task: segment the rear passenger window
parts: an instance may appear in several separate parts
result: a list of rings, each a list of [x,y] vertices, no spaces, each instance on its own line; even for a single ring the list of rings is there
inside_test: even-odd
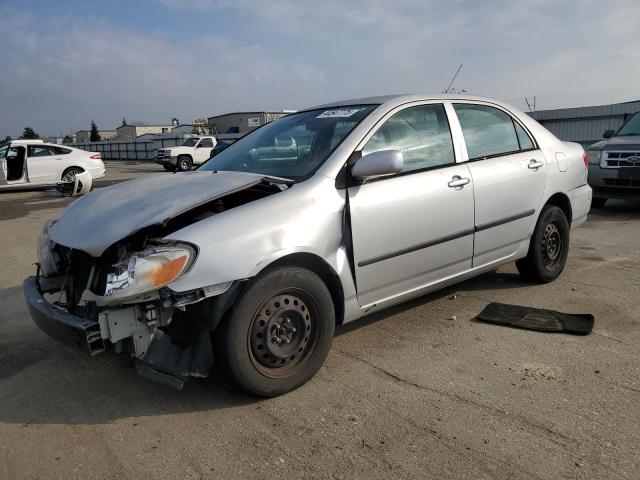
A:
[[[516,123],[512,120],[511,116],[499,109],[483,105],[465,104],[453,104],[460,122],[468,153],[470,159],[476,159],[503,154],[521,151],[519,136],[516,132]],[[531,140],[523,129],[523,141],[528,142],[529,146],[523,145],[522,149],[534,148]]]
[[[427,168],[455,163],[452,139],[444,107],[440,104],[434,104],[406,108],[390,117],[376,132],[369,140],[362,151],[363,155],[383,150],[398,150],[402,152],[404,157],[404,165],[403,172],[419,170]]]

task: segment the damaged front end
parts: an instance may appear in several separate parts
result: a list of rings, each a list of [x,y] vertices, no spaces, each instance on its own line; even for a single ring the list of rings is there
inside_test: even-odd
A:
[[[283,190],[280,185],[258,184],[241,191],[232,192],[226,197],[210,200],[163,221],[138,230],[103,250],[100,255],[91,255],[78,248],[71,248],[55,242],[51,234],[56,222],[47,222],[38,243],[38,267],[36,276],[24,280],[24,291],[32,318],[44,332],[61,342],[79,347],[92,356],[109,349],[135,358],[138,374],[175,388],[181,388],[188,377],[207,377],[213,362],[212,334],[225,313],[229,310],[244,284],[244,280],[208,285],[193,290],[178,292],[171,289],[170,284],[190,271],[198,256],[198,246],[189,244],[167,241],[164,237],[188,225],[246,203]]]

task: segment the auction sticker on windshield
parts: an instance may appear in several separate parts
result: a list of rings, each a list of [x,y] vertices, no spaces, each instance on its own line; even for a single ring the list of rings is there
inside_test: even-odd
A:
[[[346,118],[351,116],[361,110],[360,108],[353,108],[349,109],[341,109],[329,110],[325,111],[315,118]]]

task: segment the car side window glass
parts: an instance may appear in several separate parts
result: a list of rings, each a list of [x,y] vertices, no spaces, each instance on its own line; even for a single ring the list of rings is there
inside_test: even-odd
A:
[[[521,125],[514,121],[514,123],[521,150],[530,150],[536,148],[531,138],[523,128]]]
[[[466,104],[454,104],[454,108],[460,122],[467,149],[469,159],[476,159],[519,151],[520,147],[514,124],[510,115],[496,108],[484,105]]]
[[[60,147],[49,147],[49,148],[53,153],[55,155],[65,155],[71,153],[71,150],[66,148]]]
[[[209,147],[213,147],[213,144],[212,139],[208,138],[206,138],[201,140],[198,146],[202,148]]]
[[[28,156],[31,157],[38,157],[49,156],[52,154],[48,147],[42,146],[31,145],[29,146],[28,147]]]
[[[388,119],[384,123],[367,142],[362,151],[363,155],[383,150],[397,150],[403,152],[404,164],[402,172],[406,172],[455,163],[453,144],[449,126],[443,104],[431,104],[406,108],[395,114]]]

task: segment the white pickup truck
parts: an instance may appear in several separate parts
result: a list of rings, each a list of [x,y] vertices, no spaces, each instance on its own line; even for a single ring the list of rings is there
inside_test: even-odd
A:
[[[168,171],[178,170],[183,171],[191,170],[196,165],[200,165],[210,158],[217,143],[216,138],[212,136],[204,136],[200,137],[191,137],[186,139],[181,145],[169,148],[158,149],[155,162],[162,165]]]

